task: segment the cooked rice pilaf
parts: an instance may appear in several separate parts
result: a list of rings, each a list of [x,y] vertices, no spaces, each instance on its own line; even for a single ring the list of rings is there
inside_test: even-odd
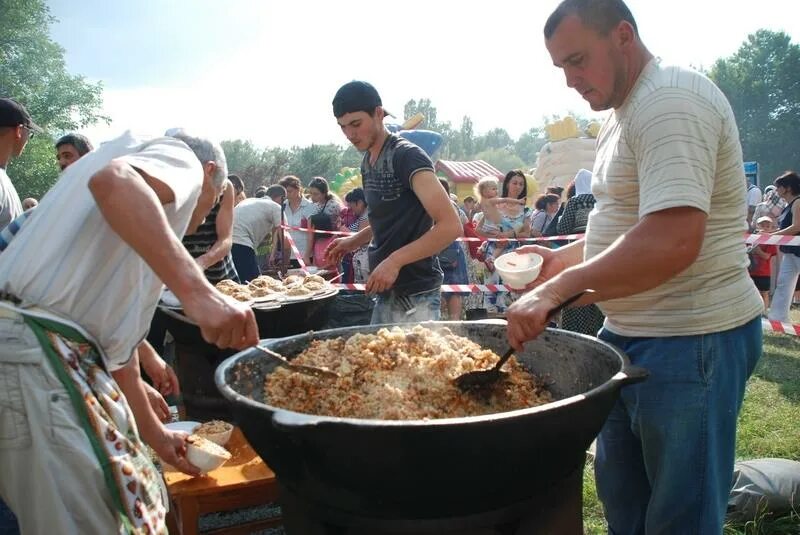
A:
[[[525,370],[513,356],[502,369],[508,374],[488,391],[479,393],[462,393],[452,380],[463,373],[491,368],[499,360],[499,356],[464,337],[455,335],[447,328],[435,331],[419,326],[406,331],[398,327],[381,329],[375,334],[356,334],[347,339],[314,340],[306,350],[293,359],[293,363],[327,368],[340,374],[338,379],[319,378],[278,367],[265,378],[265,398],[269,404],[306,414],[373,419],[398,420],[434,419],[489,414],[531,407],[553,401],[541,380]]]

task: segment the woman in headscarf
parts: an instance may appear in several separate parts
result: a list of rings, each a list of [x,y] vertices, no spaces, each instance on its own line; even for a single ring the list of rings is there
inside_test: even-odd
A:
[[[568,200],[565,207],[564,212],[558,222],[558,234],[564,235],[584,233],[588,222],[588,218],[595,205],[595,199],[591,192],[592,173],[585,169],[580,169],[567,190]],[[562,312],[561,327],[566,330],[596,336],[604,321],[604,316],[596,305],[588,305],[588,306],[566,309]]]
[[[573,184],[567,189],[568,200],[563,213],[558,222],[557,230],[560,235],[581,233],[585,232],[589,214],[594,207],[595,203],[595,199],[591,192],[591,185],[592,173],[585,169],[580,169],[576,175]]]

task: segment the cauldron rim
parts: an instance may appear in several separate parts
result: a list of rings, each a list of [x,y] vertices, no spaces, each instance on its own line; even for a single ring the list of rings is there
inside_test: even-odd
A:
[[[322,424],[331,424],[360,427],[440,427],[495,422],[548,412],[584,401],[625,384],[641,381],[648,376],[646,370],[631,365],[628,357],[617,348],[606,342],[590,336],[560,329],[548,328],[547,332],[579,339],[584,341],[603,346],[617,356],[620,361],[620,369],[606,381],[587,391],[541,405],[527,408],[475,416],[421,420],[397,420],[369,419],[308,414],[294,411],[260,402],[242,394],[232,388],[226,381],[226,372],[240,361],[254,353],[252,348],[241,351],[225,359],[218,367],[215,373],[215,381],[221,394],[232,403],[241,403],[255,409],[266,410],[266,414],[271,414],[274,424],[292,426],[312,426]],[[272,344],[317,334],[324,334],[334,337],[338,331],[352,331],[353,326],[321,331],[310,331],[303,334],[265,340]],[[492,319],[474,321],[442,321],[420,322],[423,326],[447,327],[448,325],[483,324],[492,323]],[[408,327],[412,324],[381,324],[368,326],[377,330],[381,328]]]

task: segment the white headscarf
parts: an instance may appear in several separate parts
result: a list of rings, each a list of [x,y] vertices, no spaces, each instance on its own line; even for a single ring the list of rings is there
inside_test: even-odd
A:
[[[574,178],[575,186],[575,194],[578,195],[587,194],[591,194],[591,188],[592,172],[582,168],[577,173]]]

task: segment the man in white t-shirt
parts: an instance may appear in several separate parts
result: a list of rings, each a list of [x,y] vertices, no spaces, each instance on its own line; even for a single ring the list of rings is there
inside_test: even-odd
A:
[[[19,156],[34,133],[43,131],[34,122],[24,106],[10,98],[0,98],[0,230],[23,213],[21,201],[15,187],[6,173],[6,168],[11,159]]]
[[[9,412],[0,422],[0,474],[0,494],[18,516],[22,530],[34,533],[94,533],[164,532],[165,506],[157,473],[141,441],[147,442],[162,459],[189,473],[198,473],[185,459],[185,434],[165,429],[148,403],[139,371],[138,345],[145,335],[164,283],[178,296],[188,317],[197,322],[205,339],[222,347],[243,348],[257,343],[258,335],[252,311],[222,296],[208,282],[180,241],[183,234],[198,227],[218,197],[226,172],[224,155],[218,145],[182,134],[175,138],[139,139],[127,133],[70,165],[0,256],[0,375],[4,382],[0,394],[0,405]]]
[[[762,202],[763,198],[762,193],[758,186],[746,180],[747,188],[746,196],[747,210],[747,223],[751,231],[755,228],[755,223],[753,220],[753,216],[757,205]]]
[[[649,379],[624,388],[598,438],[595,469],[598,492],[612,533],[722,533],[733,468],[737,417],[747,380],[761,354],[760,298],[749,277],[742,233],[744,181],[742,154],[733,112],[723,93],[708,79],[695,71],[662,65],[641,42],[633,16],[622,0],[563,0],[545,24],[545,43],[555,65],[564,71],[567,85],[577,90],[595,111],[612,110],[598,136],[592,191],[597,201],[588,223],[585,239],[554,251],[538,247],[520,248],[518,252],[536,251],[546,258],[535,289],[518,300],[508,311],[508,342],[518,350],[546,327],[548,311],[586,288],[596,290],[576,304],[598,303],[607,318],[599,337],[625,351],[632,363],[650,370]]]
[[[276,243],[277,235],[280,230],[282,219],[281,206],[269,198],[247,198],[234,207],[233,230],[232,238],[233,242],[232,251],[233,260],[238,274],[242,283],[247,283],[260,275],[260,271],[256,256],[256,249],[268,235],[272,234],[273,243]]]

